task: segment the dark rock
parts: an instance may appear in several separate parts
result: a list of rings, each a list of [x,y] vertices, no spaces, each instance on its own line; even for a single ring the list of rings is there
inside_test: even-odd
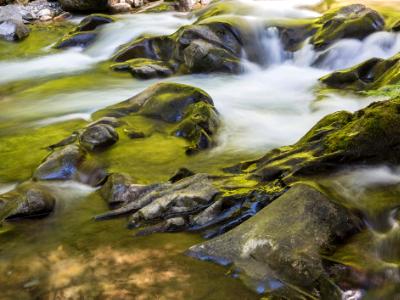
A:
[[[327,277],[322,266],[320,252],[330,253],[334,250],[336,244],[341,242],[359,230],[359,220],[343,207],[333,202],[322,193],[307,185],[299,184],[292,187],[289,191],[262,210],[257,215],[226,234],[204,243],[191,247],[189,253],[194,256],[205,259],[230,261],[252,278],[261,281],[277,278],[292,285],[311,290],[319,285],[321,278]]]
[[[84,18],[80,23],[74,30],[76,32],[92,31],[96,29],[100,26],[114,22],[113,18],[109,16],[101,14],[93,14]]]
[[[78,47],[85,48],[93,43],[97,37],[97,33],[95,32],[78,32],[73,34],[72,34],[65,37],[55,45],[56,50],[57,49],[62,49],[74,47]]]
[[[94,151],[103,150],[108,147],[116,143],[119,138],[118,134],[112,126],[104,124],[98,124],[89,127],[85,129],[83,133],[81,134],[79,139],[80,143],[86,150],[90,151]]]
[[[59,0],[59,1],[63,8],[64,9],[68,11],[103,11],[108,9],[108,1],[106,0]]]
[[[318,49],[322,49],[325,48],[337,40],[345,38],[351,38],[362,39],[375,32],[383,30],[385,25],[383,17],[377,12],[360,4],[351,5],[332,10],[323,15],[315,24],[317,30],[310,42]]]
[[[26,183],[19,186],[14,190],[0,196],[0,220],[10,220],[42,217],[46,216],[52,212],[55,206],[55,199],[45,187],[36,183]]]

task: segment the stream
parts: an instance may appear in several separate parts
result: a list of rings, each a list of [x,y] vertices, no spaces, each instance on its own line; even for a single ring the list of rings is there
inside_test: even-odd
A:
[[[42,148],[59,140],[85,121],[90,121],[90,115],[95,111],[133,96],[156,82],[165,81],[189,84],[203,89],[211,95],[222,120],[222,128],[218,134],[218,145],[212,150],[190,157],[178,154],[159,157],[156,147],[149,145],[130,166],[114,166],[117,171],[129,169],[140,183],[151,183],[166,180],[182,165],[199,172],[219,173],[222,167],[258,157],[273,148],[294,143],[325,115],[341,110],[355,111],[384,98],[362,97],[349,93],[317,92],[318,79],[332,71],[349,67],[373,57],[388,58],[400,51],[400,34],[385,32],[374,33],[363,41],[349,39],[339,41],[322,52],[316,52],[308,43],[292,55],[285,52],[277,34],[274,30],[263,31],[261,25],[275,18],[293,19],[319,16],[306,6],[320,2],[315,0],[245,1],[254,9],[244,12],[243,16],[259,36],[264,62],[262,66],[246,61],[244,73],[239,75],[212,74],[179,76],[147,81],[137,80],[126,74],[112,72],[106,63],[120,46],[144,34],[160,35],[173,33],[182,26],[192,24],[195,19],[181,13],[116,15],[117,22],[103,26],[96,42],[87,49],[53,50],[52,45],[83,18],[76,16],[70,23],[35,28],[28,39],[16,44],[0,42],[0,194],[6,193],[19,183],[29,178],[37,163],[47,154]],[[48,218],[9,224],[0,228],[0,299],[211,299],[256,299],[260,297],[253,285],[241,282],[227,269],[209,262],[198,261],[185,255],[185,250],[203,240],[199,235],[187,233],[159,234],[143,237],[133,237],[134,231],[125,230],[125,221],[120,219],[104,222],[93,222],[92,217],[105,211],[108,207],[93,188],[77,183],[48,183],[58,196],[56,212]],[[376,212],[372,199],[390,190],[391,197],[400,196],[400,171],[381,166],[382,168],[349,170],[319,185],[339,199],[365,212],[371,229],[335,254],[334,260],[362,266],[371,262],[370,270],[386,269],[388,284],[398,283],[399,253],[391,249],[400,247],[400,229],[396,207],[389,204]],[[356,249],[372,238],[377,246],[371,250],[371,256],[357,257]],[[354,291],[345,299],[361,299],[362,292]]]

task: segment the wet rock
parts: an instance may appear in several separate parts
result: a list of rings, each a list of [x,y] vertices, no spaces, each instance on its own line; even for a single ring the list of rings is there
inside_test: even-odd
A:
[[[0,220],[10,220],[42,217],[46,216],[52,212],[55,206],[55,199],[50,192],[42,185],[35,183],[26,183],[17,187],[16,189],[5,194],[0,195]]]
[[[173,217],[180,217],[194,214],[208,206],[209,206],[214,197],[218,192],[206,174],[198,174],[173,183],[158,184],[147,186],[142,186],[132,185],[118,196],[123,199],[127,199],[121,207],[104,214],[96,217],[97,220],[106,219],[132,213],[128,226],[131,228],[139,226],[143,223],[156,221],[164,219],[169,219]]]
[[[189,46],[185,48],[184,53],[184,58],[185,64],[192,72],[197,73],[217,72],[236,73],[240,73],[242,69],[239,59],[224,49],[222,49],[202,40],[194,40]]]
[[[386,85],[397,83],[400,78],[397,71],[400,70],[400,55],[396,55],[388,59],[373,58],[353,67],[346,69],[337,71],[327,75],[320,79],[320,82],[329,87],[341,89],[348,89],[358,91],[363,90],[376,89]]]
[[[292,187],[289,191],[262,210],[257,215],[226,234],[191,248],[189,253],[194,256],[203,259],[230,261],[252,278],[257,280],[264,281],[275,278],[299,287],[312,290],[320,284],[321,278],[327,277],[321,263],[320,252],[333,252],[336,244],[341,242],[359,230],[359,220],[343,207],[333,202],[322,193],[307,185],[299,184]]]
[[[73,180],[94,186],[101,184],[103,182],[107,175],[103,168],[90,158],[86,152],[80,146],[73,144],[74,145],[69,145],[57,150],[49,155],[39,167],[35,171],[33,175],[34,180],[44,180],[42,181],[51,180]]]
[[[153,60],[147,59],[133,59],[123,63],[119,63],[111,66],[114,71],[125,72],[129,72],[133,77],[141,79],[147,79],[163,77],[168,77],[174,73],[174,67],[164,62],[160,61]]]
[[[113,58],[114,62],[126,62],[133,59],[140,58],[146,58],[151,60],[164,61],[169,61],[172,57],[174,49],[174,42],[172,38],[168,36],[161,36],[159,37],[143,37],[136,40],[124,47],[115,54]]]
[[[109,16],[101,14],[93,14],[84,18],[74,30],[75,32],[92,31],[96,29],[100,26],[114,22],[113,18]]]
[[[116,143],[119,138],[118,134],[112,126],[104,124],[99,124],[88,127],[84,130],[79,139],[80,143],[86,150],[90,151],[94,151],[103,150],[108,147]]]
[[[262,63],[263,59],[262,44],[256,32],[244,18],[236,17],[220,17],[216,19],[200,21],[188,26],[184,26],[175,33],[169,36],[147,37],[142,37],[125,46],[115,54],[113,60],[117,62],[126,62],[141,58],[149,61],[142,60],[143,64],[147,64],[149,69],[154,69],[154,61],[157,61],[158,66],[161,62],[170,66],[175,66],[171,70],[172,72],[189,73],[202,73],[217,72],[238,73],[242,71],[240,62],[243,52],[246,52],[247,57],[250,61],[255,62]],[[116,70],[129,72],[132,69],[125,66]]]
[[[85,17],[80,23],[80,24],[69,33],[64,36],[54,47],[57,49],[62,49],[74,47],[78,47],[85,48],[91,45],[96,39],[98,35],[100,28],[105,25],[114,22],[114,19],[105,15],[99,14],[95,14]]]
[[[377,12],[360,4],[351,5],[332,10],[323,15],[315,24],[317,30],[314,36],[312,37],[311,42],[317,49],[321,49],[325,48],[337,40],[345,38],[351,38],[362,39],[375,32],[383,30],[385,25],[383,17]]]
[[[107,200],[108,204],[112,207],[118,205],[129,202],[129,198],[127,195],[132,192],[132,188],[129,192],[129,189],[132,184],[132,180],[129,176],[121,174],[111,174],[107,179],[106,183],[101,188],[100,192],[103,198]]]
[[[84,12],[91,11],[103,11],[108,9],[108,0],[59,0],[60,3],[64,10],[71,11],[86,11]]]
[[[165,133],[186,139],[189,143],[187,151],[191,153],[211,147],[214,143],[213,138],[219,126],[219,120],[211,98],[208,94],[201,90],[191,86],[172,83],[160,83],[150,87],[141,93],[125,101],[99,111],[94,114],[94,118],[105,116],[119,118],[125,117],[140,116],[147,118],[151,124],[158,121],[166,122],[171,130]],[[158,130],[166,130],[161,128]]]
[[[0,20],[0,38],[1,38],[8,41],[18,41],[22,40],[28,36],[29,34],[29,30],[27,26],[20,20],[10,19],[6,20]]]
[[[58,142],[47,147],[46,148],[51,151],[57,148],[66,146],[74,143],[78,140],[79,134],[79,132],[73,132],[70,136],[64,139],[59,142]]]
[[[57,43],[55,46],[56,49],[62,49],[74,47],[78,47],[85,48],[90,45],[96,40],[97,34],[96,32],[79,32],[67,36]]]

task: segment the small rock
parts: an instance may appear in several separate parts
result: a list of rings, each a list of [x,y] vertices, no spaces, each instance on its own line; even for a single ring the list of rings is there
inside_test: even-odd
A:
[[[104,124],[99,124],[87,128],[80,136],[80,142],[83,147],[89,151],[93,151],[102,150],[116,143],[119,139],[118,134],[112,126]]]

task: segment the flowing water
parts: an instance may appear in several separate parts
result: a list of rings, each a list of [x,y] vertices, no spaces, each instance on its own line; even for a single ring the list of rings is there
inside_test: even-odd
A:
[[[202,239],[192,234],[167,234],[132,238],[133,232],[124,229],[124,220],[96,223],[90,218],[106,209],[106,205],[92,188],[71,183],[52,186],[60,198],[55,214],[44,220],[27,221],[1,228],[0,237],[0,299],[62,298],[78,298],[84,295],[89,299],[98,297],[148,299],[252,299],[259,297],[227,273],[226,269],[206,262],[194,261],[183,254],[186,249]],[[261,51],[265,62],[263,66],[245,62],[246,73],[239,75],[191,75],[168,78],[164,81],[187,83],[202,88],[212,96],[223,121],[218,146],[213,150],[190,158],[178,154],[155,159],[157,152],[150,138],[148,152],[139,154],[136,161],[127,167],[139,181],[145,183],[165,180],[180,166],[188,166],[197,171],[217,172],[220,168],[244,159],[251,159],[275,147],[293,143],[325,115],[340,110],[355,111],[378,99],[345,94],[324,93],[322,100],[316,92],[319,78],[333,70],[351,66],[372,57],[389,57],[400,51],[400,34],[380,32],[373,34],[363,41],[353,40],[342,40],[323,52],[316,52],[308,44],[291,56],[285,52],[274,29],[265,31],[260,25],[274,18],[294,19],[319,16],[305,7],[320,2],[315,0],[241,1],[248,8],[237,10],[260,37]],[[179,13],[120,15],[117,22],[104,26],[97,41],[86,50],[74,49],[56,52],[51,46],[74,24],[62,24],[46,28],[37,26],[28,39],[19,44],[0,43],[0,160],[0,193],[8,192],[17,183],[30,177],[33,169],[46,153],[41,148],[66,136],[84,121],[88,121],[92,112],[131,97],[159,80],[139,81],[110,71],[107,61],[119,46],[144,34],[171,34],[183,25],[191,24],[195,19]],[[392,243],[400,243],[398,219],[399,215],[394,204],[387,203],[378,210],[368,201],[379,196],[383,186],[392,186],[392,196],[398,194],[399,173],[382,167],[381,169],[350,171],[320,186],[335,191],[335,196],[365,212],[377,245],[378,259],[370,260],[390,264],[390,270],[398,266],[400,255],[389,250]],[[361,237],[354,245],[369,238]]]

